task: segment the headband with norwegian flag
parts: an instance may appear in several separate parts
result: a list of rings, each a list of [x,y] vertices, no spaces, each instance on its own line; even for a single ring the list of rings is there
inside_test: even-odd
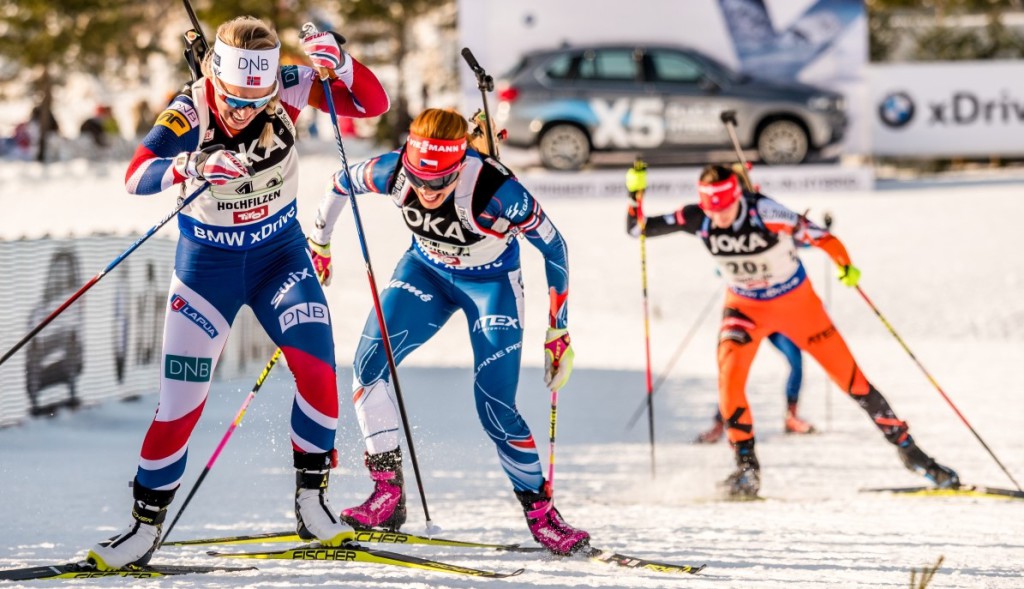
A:
[[[410,133],[407,140],[406,149],[403,158],[403,166],[412,173],[421,178],[429,180],[442,177],[454,171],[464,158],[468,146],[466,138],[454,139],[445,139],[429,138]]]
[[[218,37],[215,42],[212,60],[212,71],[222,82],[245,88],[267,88],[273,86],[278,76],[278,66],[280,51],[280,41],[275,48],[257,50],[238,48],[227,44]]]
[[[724,210],[733,204],[742,194],[742,189],[735,175],[730,175],[727,179],[713,183],[698,183],[698,190],[700,201],[700,207],[705,211],[716,212]]]

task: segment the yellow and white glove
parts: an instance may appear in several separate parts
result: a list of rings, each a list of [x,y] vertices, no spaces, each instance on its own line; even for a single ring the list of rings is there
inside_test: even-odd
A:
[[[546,335],[544,348],[545,352],[545,370],[544,375],[545,383],[550,389],[559,390],[567,383],[573,367],[574,353],[572,349],[570,337],[567,329],[548,328]]]
[[[310,238],[307,238],[315,271],[320,282],[325,286],[330,285],[331,275],[331,257],[330,244],[321,245],[317,243]]]
[[[840,282],[846,286],[851,288],[856,287],[859,282],[861,272],[858,268],[851,264],[840,266],[837,269],[837,276]]]

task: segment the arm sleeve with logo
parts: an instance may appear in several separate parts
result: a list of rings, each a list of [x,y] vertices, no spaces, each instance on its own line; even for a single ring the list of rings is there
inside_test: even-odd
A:
[[[654,237],[682,231],[687,233],[694,234],[698,232],[706,216],[697,204],[685,205],[672,213],[646,218],[646,229],[645,233],[647,237]],[[634,237],[639,237],[641,230],[638,218],[636,205],[630,205],[627,214],[627,232]]]
[[[158,117],[153,127],[141,142],[128,166],[125,179],[126,190],[131,194],[155,194],[183,181],[185,177],[175,171],[173,165],[174,158],[180,153],[195,150],[199,144],[198,116],[191,98],[185,95],[178,95]]]
[[[495,212],[500,211],[499,216],[508,220],[510,228],[524,235],[529,242],[540,251],[545,260],[545,269],[550,297],[549,327],[563,329],[567,327],[567,308],[569,271],[567,246],[564,239],[550,219],[543,211],[538,201],[516,180],[508,178],[495,193],[492,203],[497,205]],[[486,224],[489,211],[486,208],[480,219],[482,224]]]
[[[326,191],[319,205],[313,229],[309,237],[319,244],[329,244],[335,223],[347,204],[350,195],[371,193],[386,194],[390,192],[389,187],[399,162],[399,152],[395,151],[360,162],[350,167],[353,186],[350,187],[343,168],[336,172],[332,178],[331,188]]]
[[[825,251],[837,266],[845,266],[852,263],[845,247],[840,240],[821,227],[812,222],[804,216],[800,215],[768,197],[763,197],[757,200],[757,213],[764,223],[766,228],[773,232],[790,234],[796,243],[817,247]]]

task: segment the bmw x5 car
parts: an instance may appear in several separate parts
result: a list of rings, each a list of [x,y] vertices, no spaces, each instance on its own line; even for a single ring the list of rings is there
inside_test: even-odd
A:
[[[847,123],[843,95],[797,82],[784,83],[762,80],[737,72],[706,55],[684,46],[624,44],[565,48],[530,52],[498,83],[496,122],[508,130],[508,145],[538,148],[542,165],[551,169],[573,170],[585,165],[594,151],[626,151],[633,152],[684,151],[709,152],[732,148],[731,139],[719,116],[722,111],[736,110],[738,140],[744,150],[754,150],[766,164],[797,164],[842,141]]]

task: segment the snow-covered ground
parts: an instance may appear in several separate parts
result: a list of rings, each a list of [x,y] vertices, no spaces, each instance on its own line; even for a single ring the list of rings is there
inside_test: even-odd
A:
[[[716,500],[715,482],[729,474],[732,456],[726,445],[694,446],[687,442],[710,421],[716,397],[714,350],[716,312],[707,318],[655,400],[657,478],[652,480],[645,418],[629,431],[625,422],[644,398],[644,363],[638,242],[624,235],[624,200],[544,199],[544,206],[570,243],[571,274],[570,325],[578,361],[571,382],[560,396],[555,487],[561,511],[570,522],[591,531],[596,546],[666,561],[709,565],[700,575],[681,578],[580,562],[451,548],[399,547],[395,550],[503,572],[526,566],[524,575],[503,582],[367,565],[261,561],[259,572],[144,581],[151,587],[441,587],[526,586],[782,588],[907,586],[911,569],[946,558],[932,588],[1016,588],[1024,585],[1024,502],[981,498],[929,498],[859,493],[863,487],[920,485],[858,407],[825,383],[818,367],[807,368],[801,408],[824,433],[807,438],[782,434],[784,362],[768,345],[755,364],[748,390],[756,415],[765,502],[733,503]],[[1024,265],[1019,256],[1019,219],[1024,218],[1024,177],[1014,175],[881,184],[873,192],[775,196],[795,210],[834,214],[836,231],[863,272],[862,287],[1011,472],[1024,481],[1024,402],[1018,374],[1024,354]],[[91,544],[127,524],[137,452],[156,403],[152,396],[0,430],[0,569],[79,559]],[[432,518],[450,538],[496,542],[527,541],[530,533],[472,408],[470,359],[464,319],[458,317],[400,370]],[[288,418],[292,382],[286,370],[276,369],[172,535],[181,538],[286,529],[293,525]],[[820,251],[802,253],[810,275],[866,373],[911,427],[922,448],[959,471],[965,482],[1012,488],[1012,484],[856,293],[838,286]],[[80,161],[40,170],[29,165],[0,164],[0,238],[146,229],[175,205],[170,194],[144,198],[124,195],[121,164],[109,164],[104,176]],[[681,234],[647,241],[654,371],[660,373],[709,298],[720,289],[711,261],[696,239]],[[347,391],[354,343],[371,304],[361,259],[347,212],[334,237],[336,277],[329,291],[338,336],[339,384]],[[519,402],[546,459],[548,396],[539,378],[546,299],[540,256],[524,243],[528,322]],[[194,437],[179,506],[257,376],[216,384]],[[360,203],[378,282],[383,282],[409,240],[393,207],[385,200],[365,196]],[[336,507],[360,502],[369,490],[354,413],[345,410],[338,439],[342,467],[332,477],[331,498]],[[300,220],[309,224],[324,181],[336,164],[331,156],[309,156],[304,163]],[[154,562],[210,564],[202,549],[165,548]],[[416,492],[410,494],[407,532],[423,532],[424,518]],[[669,210],[687,196],[650,194],[649,211]],[[119,587],[138,581],[88,580],[88,586]],[[61,586],[45,581],[23,584],[29,587]]]

